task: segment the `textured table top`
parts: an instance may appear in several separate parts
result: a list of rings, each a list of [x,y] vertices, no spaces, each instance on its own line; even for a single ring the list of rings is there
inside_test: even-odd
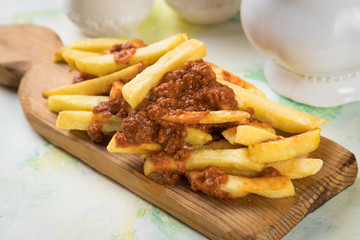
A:
[[[146,202],[128,190],[85,165],[75,157],[52,145],[36,133],[29,125],[23,116],[17,95],[15,90],[0,86],[0,151],[2,155],[0,159],[0,239],[170,239],[206,239],[202,235],[188,227],[162,210]],[[322,127],[322,134],[352,151],[359,161],[360,155],[360,102],[354,103],[332,108],[316,108],[297,103],[277,95],[268,86],[263,73],[263,57],[250,44],[244,35],[239,18],[235,17],[223,24],[207,27],[194,26],[183,21],[162,1],[155,1],[152,12],[145,22],[137,29],[123,37],[128,38],[136,37],[150,43],[179,32],[184,32],[204,42],[208,50],[206,59],[246,79],[265,92],[268,97],[283,104],[328,120]],[[360,239],[360,183],[358,178],[355,183],[316,211],[308,216],[283,239]],[[4,8],[0,9],[0,24],[21,23],[33,23],[52,28],[66,44],[83,36],[76,26],[71,23],[61,9],[62,0],[53,1],[39,0],[30,1],[14,0],[6,3]]]

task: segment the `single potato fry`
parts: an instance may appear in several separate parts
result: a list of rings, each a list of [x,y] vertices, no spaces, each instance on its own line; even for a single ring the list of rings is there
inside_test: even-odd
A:
[[[64,50],[63,55],[62,55],[64,59],[73,69],[78,70],[76,67],[75,61],[78,59],[79,59],[87,57],[97,56],[100,54],[97,54],[99,53],[89,52],[67,48],[69,49]]]
[[[192,39],[182,43],[178,46],[172,50],[168,52],[163,56],[154,64],[145,69],[142,73],[138,74],[134,79],[126,84],[123,88],[123,95],[125,99],[130,105],[131,107],[136,108],[139,103],[148,95],[150,91],[153,87],[157,86],[162,76],[167,72],[175,69],[183,65],[185,62],[190,61],[202,59],[206,54],[206,50],[205,46],[202,42]]]
[[[179,168],[174,159],[170,156],[164,156],[162,160],[164,160],[155,163],[148,158],[152,155],[148,155],[144,160],[144,173],[146,176],[150,176],[156,174],[162,174],[166,172],[178,173],[179,172]]]
[[[249,118],[250,118],[250,114],[244,111],[218,110],[220,111],[212,111],[194,112],[184,111],[180,114],[176,115],[166,115],[162,117],[162,120],[174,123],[187,124],[195,124],[199,123],[204,124],[208,124],[221,123],[232,122],[247,123]]]
[[[234,128],[230,128],[222,132],[222,134],[226,140],[230,143],[235,145],[236,144],[235,140],[236,136],[236,127],[232,127]]]
[[[302,178],[313,175],[320,171],[321,168],[324,162],[320,159],[308,158],[296,158],[294,159],[286,160],[282,161],[266,163],[265,167],[272,167],[276,169],[280,172],[281,175],[288,176],[292,179],[297,179]]]
[[[72,49],[84,51],[91,52],[99,53],[106,49],[111,48],[114,44],[118,44],[125,43],[129,40],[124,39],[110,38],[84,38],[86,39],[81,39],[77,40],[70,44],[66,46],[61,47],[56,53],[54,57],[54,62],[59,62],[64,61],[63,54],[64,51],[68,49]]]
[[[318,119],[310,115],[285,106],[281,104],[271,100],[265,97],[260,96],[238,86],[233,84],[226,81],[217,79],[219,82],[232,88],[235,94],[235,97],[238,102],[240,110],[249,107],[254,108],[255,112],[254,117],[262,122],[269,123],[276,128],[280,129],[286,132],[293,133],[300,133],[317,128],[326,120],[322,119]]]
[[[190,171],[186,174],[193,190],[199,190],[208,195],[223,198],[236,198],[243,197],[251,193],[270,198],[279,198],[293,196],[295,193],[294,187],[289,177],[285,176],[269,177],[263,177],[251,178],[226,174],[220,170],[214,170],[214,166],[201,172],[197,171]],[[212,174],[206,174],[210,171],[215,172]],[[214,178],[215,176],[218,180],[214,183]]]
[[[96,115],[89,111],[63,111],[59,113],[56,123],[56,127],[64,129],[73,130],[81,130],[86,131],[89,126],[94,122],[98,122],[102,125],[101,132],[111,132],[120,131],[121,127],[122,119],[114,115],[108,116]]]
[[[76,95],[53,95],[48,98],[48,107],[51,111],[56,112],[58,112],[68,110],[92,111],[93,107],[97,106],[100,102],[109,100],[109,97],[105,96],[98,96]]]
[[[212,63],[208,62],[205,63],[209,65],[210,65],[215,73],[217,78],[218,79],[227,81],[245,89],[246,89],[260,96],[264,96],[265,98],[265,94],[260,90],[250,83],[241,78],[222,68]]]
[[[152,44],[146,47],[138,48],[135,54],[126,61],[122,63],[115,63],[113,54],[108,54],[94,57],[82,58],[76,61],[76,66],[80,71],[99,76],[108,74],[122,69],[140,62],[145,62],[149,64],[153,64],[162,56],[167,52],[173,49],[180,44],[185,41],[189,39],[188,35],[184,34],[178,34],[173,36]]]
[[[162,150],[162,146],[160,144],[154,143],[144,143],[139,145],[131,144],[127,144],[123,146],[120,145],[116,143],[116,133],[112,138],[107,147],[108,152],[119,153],[131,153],[144,154],[153,152],[157,152]]]
[[[104,76],[77,83],[56,88],[46,91],[42,94],[46,98],[52,95],[94,95],[105,94],[109,93],[112,87],[112,83],[117,80],[122,79],[132,79],[146,67],[146,64],[140,63],[117,72]]]
[[[271,126],[270,124],[251,122],[253,123],[248,123],[245,125],[239,125],[240,129],[244,127],[246,132],[239,133],[239,139],[236,140],[237,136],[237,127],[229,128],[222,132],[222,134],[226,140],[230,142],[232,144],[237,144],[248,145],[259,142],[263,141],[265,141],[261,139],[267,138],[265,136],[276,136],[276,132],[275,131]],[[256,135],[257,132],[263,133],[261,137]],[[254,128],[257,128],[252,132],[250,130]],[[253,142],[249,144],[245,144],[250,142],[252,141]],[[272,138],[270,138],[264,139],[267,140]],[[255,140],[259,138],[260,140]],[[262,132],[266,131],[266,133]],[[240,139],[243,138],[244,140]]]
[[[122,94],[122,87],[125,85],[118,80],[113,82],[112,87],[109,94],[109,98],[115,98],[120,95]]]
[[[247,170],[252,171],[260,171],[264,168],[264,164],[260,163],[261,164],[251,161],[248,149],[246,148],[237,148],[239,149],[207,150],[199,150],[191,151],[190,155],[186,160],[186,170],[195,170],[204,169],[211,166],[215,166],[221,168],[226,172],[228,170],[238,170],[243,171]]]
[[[274,134],[260,128],[247,125],[241,125],[237,127],[236,126],[236,130],[235,143],[236,143],[248,146],[252,144],[259,143],[268,140],[278,138],[278,136]]]
[[[289,177],[285,176],[269,177],[264,177],[250,178],[239,176],[229,175],[227,183],[221,186],[219,190],[230,194],[232,198],[243,197],[245,192],[247,194],[251,193],[270,198],[278,198],[287,197],[295,195],[294,187]]]
[[[212,141],[207,143],[203,145],[193,146],[189,149],[192,150],[209,150],[226,149],[234,149],[239,148],[239,145],[236,145],[232,144],[228,141],[224,139],[221,139],[217,141]]]
[[[268,131],[268,132],[276,135],[276,131],[275,130],[272,126],[272,125],[268,123],[252,122],[250,123],[249,123],[246,125],[253,127],[259,128],[263,130]]]
[[[249,156],[248,149],[244,148],[237,149],[209,150],[198,150],[190,151],[189,157],[185,161],[185,167],[186,171],[195,170],[202,170],[212,166],[218,167],[227,173],[237,173],[246,174],[246,176],[254,176],[260,172],[264,168],[265,164],[261,163],[255,163],[251,161]],[[167,156],[167,159],[162,158],[161,165],[161,169],[157,168],[157,165],[152,164],[148,163],[144,165],[145,173],[150,174],[156,171],[160,172],[165,171],[177,171],[179,170],[175,160],[172,156]],[[150,157],[144,161],[147,162],[151,162]]]
[[[187,127],[187,136],[182,140],[186,143],[193,145],[193,146],[202,145],[208,142],[212,141],[212,136],[209,134],[199,129],[190,127]]]
[[[257,162],[262,162],[264,163],[269,162],[273,162],[291,159],[311,152],[315,150],[319,146],[320,140],[320,129],[316,129],[301,134],[286,138],[259,143],[250,145],[249,147],[250,157],[252,161]]]

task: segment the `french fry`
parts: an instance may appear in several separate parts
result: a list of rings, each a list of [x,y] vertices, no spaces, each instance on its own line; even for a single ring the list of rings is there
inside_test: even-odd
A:
[[[56,127],[63,129],[74,130],[81,130],[86,131],[89,126],[94,122],[99,122],[102,126],[101,131],[106,132],[111,132],[120,131],[121,127],[122,119],[114,115],[108,116],[96,115],[89,111],[63,111],[59,113],[56,123]]]
[[[109,100],[109,97],[105,96],[98,96],[78,95],[53,95],[48,98],[48,107],[50,110],[54,112],[58,112],[66,110],[73,110],[92,111],[93,107],[97,106],[100,102]]]
[[[221,123],[232,122],[247,123],[249,118],[250,118],[250,114],[244,111],[218,110],[220,111],[210,111],[194,112],[184,111],[180,114],[174,115],[166,115],[161,117],[162,120],[174,123],[187,124],[195,124],[199,123],[204,124],[208,124]]]
[[[81,39],[77,40],[70,44],[66,46],[61,47],[56,53],[54,57],[54,62],[59,62],[64,61],[63,54],[64,51],[68,49],[73,49],[91,52],[99,53],[106,49],[111,48],[114,44],[118,44],[125,43],[129,40],[113,38],[84,38],[86,39]]]
[[[182,140],[186,143],[193,145],[193,146],[202,145],[208,142],[212,141],[212,136],[209,134],[199,129],[190,127],[187,127],[187,136]]]
[[[252,93],[247,90],[226,81],[217,79],[217,81],[232,88],[235,94],[235,97],[238,102],[240,109],[244,109],[248,107],[252,107],[255,111],[254,117],[262,122],[269,123],[276,128],[280,129],[286,132],[293,133],[300,133],[317,128],[326,120],[322,119],[318,119],[312,116],[307,114],[285,106],[281,104],[264,97]]]
[[[220,190],[230,194],[232,198],[243,197],[245,192],[247,196],[247,194],[251,193],[270,198],[278,198],[287,197],[295,195],[294,187],[289,177],[285,176],[269,177],[264,177],[250,178],[239,176],[229,175],[227,183],[220,187]]]
[[[236,144],[235,140],[236,136],[236,127],[234,127],[223,131],[222,134],[227,141],[232,144]]]
[[[170,156],[167,155],[162,157],[162,161],[155,163],[149,159],[150,155],[148,155],[144,160],[144,174],[147,176],[151,176],[151,175],[156,173],[161,174],[165,172],[172,172],[177,173],[179,170],[178,165],[177,165],[175,160]]]
[[[64,59],[73,69],[78,70],[76,67],[75,61],[78,59],[80,59],[86,57],[98,56],[99,55],[98,53],[82,51],[69,48],[69,49],[64,50],[63,54],[62,55]]]
[[[206,64],[210,65],[215,73],[217,78],[218,79],[227,81],[252,92],[257,95],[265,97],[265,96],[264,92],[263,92],[250,83],[241,78],[222,68],[212,63],[208,62],[206,62]]]
[[[208,189],[208,183],[213,182],[210,175],[205,174],[200,177],[198,177],[201,172],[195,171],[188,171],[187,176],[193,190],[198,190],[202,191],[208,195],[217,197],[226,198],[236,198],[243,197],[251,193],[270,198],[280,198],[284,197],[293,196],[295,193],[294,187],[289,177],[285,176],[269,177],[263,177],[251,178],[239,176],[231,175],[226,175],[224,176],[222,171],[218,172],[223,176],[220,177],[225,177],[225,182],[223,183],[214,190],[210,191]],[[207,171],[207,169],[203,171]]]
[[[111,98],[115,98],[120,95],[121,95],[122,91],[122,87],[125,85],[118,80],[113,82],[112,87],[110,91],[109,96]]]
[[[266,163],[265,167],[272,167],[276,169],[280,172],[281,175],[288,176],[292,179],[297,179],[302,178],[316,174],[321,168],[324,162],[320,159],[308,158],[296,158],[294,159],[286,160],[282,161]]]
[[[109,143],[107,147],[108,152],[119,153],[131,153],[144,154],[153,152],[157,152],[162,150],[162,146],[160,144],[154,143],[144,143],[139,145],[131,144],[127,144],[123,146],[118,145],[116,142],[116,134],[114,134],[114,135]]]
[[[257,162],[262,162],[264,163],[269,162],[273,162],[291,159],[311,152],[315,150],[318,146],[320,142],[320,129],[316,129],[301,134],[286,138],[259,143],[250,145],[249,147],[250,157],[252,161]]]
[[[194,146],[190,147],[190,150],[209,150],[226,149],[232,149],[239,148],[239,145],[234,145],[232,144],[228,141],[224,139],[221,139],[217,141],[212,141],[203,145]]]
[[[139,103],[148,95],[150,91],[153,87],[157,86],[162,76],[167,72],[175,69],[183,65],[185,62],[190,61],[202,59],[206,54],[206,50],[205,46],[202,42],[192,39],[182,43],[178,46],[172,50],[168,52],[163,56],[154,64],[145,69],[142,73],[138,74],[134,79],[126,84],[123,88],[123,95],[125,99],[130,105],[131,107],[136,108]]]
[[[277,138],[278,136],[274,134],[260,128],[247,125],[241,125],[237,127],[236,126],[236,130],[235,143],[236,143],[248,146],[249,145],[262,142],[268,140]]]
[[[276,134],[276,132],[274,128],[273,128],[271,124],[267,123],[253,122],[249,123],[246,125],[253,127],[260,128],[260,129],[268,131],[269,133]]]
[[[161,151],[162,148],[160,144],[154,143],[146,143],[139,145],[131,144],[127,144],[123,146],[116,144],[116,140],[115,135],[110,142],[108,146],[108,150],[111,152],[133,153],[145,153]],[[187,137],[183,139],[184,142],[193,145],[200,145],[212,140],[212,139],[211,135],[204,132],[200,130],[195,128],[187,127]]]
[[[112,87],[112,83],[117,80],[122,79],[130,79],[134,77],[146,67],[146,64],[140,63],[117,72],[104,76],[77,83],[56,88],[46,91],[42,95],[47,98],[52,95],[96,95],[109,93]]]
[[[191,151],[190,155],[186,160],[186,170],[193,170],[204,169],[211,166],[215,166],[220,168],[224,170],[235,170],[246,171],[244,170],[253,171],[260,171],[264,168],[264,164],[260,163],[256,163],[250,160],[249,152],[247,148],[240,148],[236,149],[211,150],[199,150]]]
[[[202,170],[212,166],[218,167],[227,173],[245,174],[247,176],[253,176],[257,174],[264,168],[265,164],[261,163],[256,163],[251,161],[249,156],[248,149],[244,148],[240,148],[238,149],[208,150],[198,150],[190,151],[189,157],[185,161],[185,168],[187,171],[194,170]],[[162,159],[162,167],[159,171],[178,171],[178,168],[173,166],[177,166],[175,160],[169,155],[166,160]],[[144,167],[146,173],[150,174],[154,172],[159,170],[152,163],[147,163]],[[144,162],[152,161],[148,159]]]
[[[180,44],[189,39],[188,35],[184,34],[178,34],[168,38],[152,44],[146,47],[140,48],[137,49],[135,54],[129,58],[127,62],[121,63],[115,63],[113,54],[108,54],[104,55],[85,58],[82,58],[76,61],[76,66],[80,71],[100,76],[101,75],[105,75],[122,69],[142,61],[151,64],[155,63],[157,60],[167,52],[173,49]]]
[[[226,140],[230,142],[232,144],[237,144],[248,145],[266,140],[274,138],[276,138],[276,133],[274,129],[268,124],[253,122],[254,123],[249,123],[245,125],[241,125],[239,126],[240,130],[238,139],[236,139],[238,130],[237,132],[238,127],[229,128],[229,129],[223,131],[222,134]],[[260,133],[258,132],[262,133],[262,137],[261,137],[255,134]],[[244,129],[245,128],[246,133],[240,129]],[[256,129],[251,132],[255,127]],[[268,138],[264,136],[268,136],[270,138]]]
[[[272,162],[260,165],[249,167],[248,163],[249,161],[249,156],[241,156],[246,160],[243,162],[237,160],[242,157],[237,157],[237,159],[232,159],[229,157],[216,157],[223,151],[218,151],[213,158],[209,158],[208,155],[212,154],[214,150],[213,149],[209,149],[200,153],[197,151],[191,151],[190,156],[185,162],[185,167],[186,171],[193,171],[195,170],[200,171],[212,166],[218,167],[227,174],[244,176],[249,177],[258,177],[265,168],[272,167],[279,171],[282,176],[287,176],[291,179],[297,179],[302,178],[316,174],[321,169],[323,162],[321,159],[304,158],[297,158],[276,162]],[[179,170],[175,160],[170,156],[169,156],[161,161],[161,167],[153,164],[151,160],[149,160],[150,154],[148,154],[143,157],[145,175],[149,175],[155,172],[160,173],[164,171],[171,172],[171,171],[178,172]],[[243,148],[241,154],[243,155],[248,149]],[[225,150],[225,155],[229,155],[230,149]],[[240,150],[234,149],[235,151],[231,154],[236,154]]]

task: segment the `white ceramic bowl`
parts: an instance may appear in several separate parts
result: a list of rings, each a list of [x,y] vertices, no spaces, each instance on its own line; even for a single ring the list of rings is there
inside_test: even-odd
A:
[[[94,37],[113,37],[128,33],[135,30],[145,19],[149,14],[153,5],[153,0],[77,0],[65,0],[64,9],[67,15],[71,20],[74,23],[81,29],[84,34]]]
[[[166,0],[169,6],[175,10],[179,14],[181,18],[191,23],[202,25],[206,25],[220,23],[226,21],[235,15],[239,12],[240,0]]]
[[[282,95],[311,105],[325,107],[334,106],[353,101],[360,100],[360,0],[242,0],[241,9],[241,17],[244,30],[250,42],[271,61],[267,61],[265,68],[265,74],[271,87]],[[308,94],[317,94],[317,98]]]

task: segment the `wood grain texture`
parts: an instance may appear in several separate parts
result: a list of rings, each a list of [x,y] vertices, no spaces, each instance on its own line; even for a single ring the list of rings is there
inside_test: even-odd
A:
[[[322,136],[319,148],[309,156],[324,159],[324,165],[321,171],[314,176],[294,181],[296,196],[280,199],[269,199],[254,195],[235,200],[227,199],[223,200],[209,197],[201,193],[193,193],[184,179],[176,188],[170,188],[153,182],[143,175],[142,163],[136,155],[128,154],[110,154],[104,146],[92,143],[83,132],[62,130],[55,128],[56,114],[49,111],[47,107],[47,100],[42,97],[42,92],[52,88],[71,83],[73,73],[66,64],[56,64],[52,62],[53,53],[62,45],[58,37],[51,30],[41,27],[29,25],[0,26],[0,67],[13,63],[20,64],[19,71],[25,71],[18,92],[24,114],[32,127],[40,134],[54,144],[74,155],[95,169],[118,182],[146,200],[156,205],[190,226],[212,239],[281,239],[306,216],[315,210],[354,182],[358,171],[355,155],[336,143]]]

